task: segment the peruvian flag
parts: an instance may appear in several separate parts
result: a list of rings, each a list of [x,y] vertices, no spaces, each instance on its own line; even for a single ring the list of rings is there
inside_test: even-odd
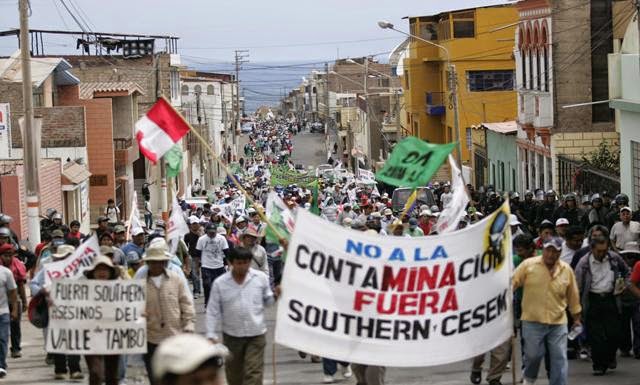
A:
[[[190,129],[190,127],[177,111],[164,98],[160,98],[151,108],[135,125],[135,134],[141,151],[145,157],[155,164],[158,160],[178,142]]]

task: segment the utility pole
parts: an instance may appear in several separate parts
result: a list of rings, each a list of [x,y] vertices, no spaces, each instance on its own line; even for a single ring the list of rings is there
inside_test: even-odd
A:
[[[455,140],[457,141],[456,152],[457,157],[459,165],[462,165],[461,148],[460,136],[459,127],[459,116],[457,94],[457,77],[455,65],[454,65],[449,62],[448,67],[449,87],[451,91],[451,102],[453,106],[454,114],[454,122]]]
[[[402,140],[403,136],[402,128],[401,124],[400,115],[400,91],[394,88],[394,92],[395,104],[394,109],[395,121],[397,133],[397,137],[396,144],[400,142]],[[388,156],[391,151],[391,149],[389,149],[389,153],[386,155]]]
[[[236,91],[235,96],[236,100],[235,107],[236,114],[235,115],[235,119],[233,131],[233,154],[236,154],[237,144],[237,131],[240,127],[241,118],[240,101],[240,87],[239,72],[242,64],[248,62],[249,52],[248,50],[235,50],[235,62],[236,84]]]
[[[40,144],[38,141],[39,136],[35,131],[36,127],[34,123],[33,108],[33,98],[32,81],[30,61],[29,25],[28,20],[28,0],[19,0],[21,62],[23,93],[24,125],[23,133],[24,143],[24,171],[25,180],[28,224],[28,231],[29,241],[32,247],[40,243],[40,227],[39,216],[40,212],[39,191],[39,176]]]
[[[329,108],[329,66],[328,62],[325,62],[325,85],[324,89],[325,111],[325,135],[329,135],[330,106]]]
[[[371,141],[370,128],[369,117],[370,111],[369,107],[368,86],[369,63],[369,59],[366,55],[364,58],[364,73],[363,84],[364,88],[365,112],[365,120],[364,124],[365,134],[365,139],[367,142],[367,152],[369,155],[369,162],[372,163],[371,148]],[[356,177],[359,177],[359,161],[356,153],[355,161],[356,163]]]
[[[160,169],[160,177],[161,181],[160,186],[160,203],[162,220],[167,221],[169,217],[168,212],[168,203],[170,199],[168,195],[169,191],[167,187],[166,168],[164,159],[160,159],[159,163]],[[155,75],[155,82],[156,98],[162,97],[162,93],[160,73],[159,62],[159,54],[154,55]]]

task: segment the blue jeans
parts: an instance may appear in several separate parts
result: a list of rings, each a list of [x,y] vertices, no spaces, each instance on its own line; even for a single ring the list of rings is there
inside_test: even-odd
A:
[[[336,374],[337,370],[337,366],[338,362],[341,366],[345,367],[349,365],[349,363],[345,362],[336,361],[331,359],[326,358],[322,358],[323,372],[326,375],[330,375],[332,376]]]
[[[540,365],[545,356],[546,349],[548,349],[550,364],[550,372],[549,385],[566,385],[568,373],[567,348],[567,335],[568,333],[566,324],[556,325],[545,324],[527,321],[522,321],[522,335],[524,342],[524,369],[523,378],[532,383],[537,379]]]
[[[7,365],[6,360],[8,349],[9,338],[10,322],[10,313],[0,314],[0,368],[7,370]]]

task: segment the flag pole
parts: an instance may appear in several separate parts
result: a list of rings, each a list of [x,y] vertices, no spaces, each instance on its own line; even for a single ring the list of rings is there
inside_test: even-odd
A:
[[[263,210],[259,209],[256,203],[250,195],[239,182],[235,176],[228,167],[215,153],[209,144],[191,125],[171,104],[164,96],[161,96],[183,121],[189,128],[191,133],[197,138],[214,159],[224,170],[234,183],[246,197],[250,204],[256,207],[256,211],[261,218],[271,229],[282,242],[284,239],[277,227],[267,218]]]

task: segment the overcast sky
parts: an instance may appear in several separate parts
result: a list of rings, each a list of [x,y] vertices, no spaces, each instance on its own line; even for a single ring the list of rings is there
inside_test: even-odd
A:
[[[186,57],[205,63],[231,62],[234,48],[249,48],[252,62],[335,59],[338,54],[342,57],[353,57],[389,51],[402,40],[402,36],[393,31],[381,30],[375,22],[386,18],[404,31],[408,29],[407,21],[400,18],[409,15],[422,15],[436,12],[444,8],[467,8],[480,4],[495,3],[502,0],[329,0],[320,1],[298,0],[226,0],[222,1],[210,0],[31,0],[32,14],[29,27],[45,29],[79,29],[62,4],[66,3],[73,11],[82,15],[88,20],[93,31],[159,34],[170,34],[180,37],[180,53]],[[17,0],[0,0],[0,29],[19,27]],[[0,53],[8,54],[16,47],[16,38],[0,38]],[[75,39],[55,40],[66,53],[75,52]],[[57,47],[51,44],[44,47],[52,51]]]

